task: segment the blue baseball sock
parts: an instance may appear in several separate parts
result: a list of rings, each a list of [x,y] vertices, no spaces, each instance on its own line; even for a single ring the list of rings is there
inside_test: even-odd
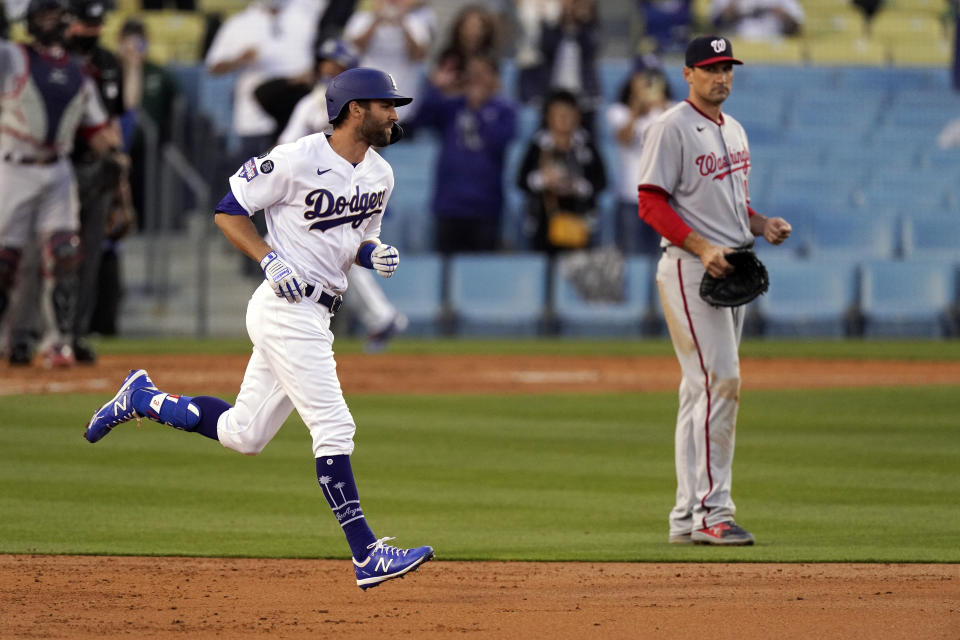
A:
[[[376,542],[376,538],[367,523],[360,504],[349,456],[345,455],[332,456],[316,458],[316,471],[322,491],[345,534],[354,558],[358,561],[364,560],[369,554],[368,546]]]
[[[219,416],[233,406],[217,397],[203,396],[197,396],[191,401],[200,409],[200,418],[193,431],[212,439],[219,440],[217,432],[217,427]]]
[[[216,397],[202,396],[194,397],[173,395],[160,391],[148,389],[139,389],[133,393],[133,406],[137,413],[150,419],[186,431],[194,431],[214,440],[218,440],[217,429],[217,422],[220,415],[232,406]]]

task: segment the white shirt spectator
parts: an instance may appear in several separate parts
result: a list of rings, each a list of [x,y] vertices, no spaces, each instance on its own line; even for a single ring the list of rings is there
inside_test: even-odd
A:
[[[415,60],[410,57],[405,31],[420,48],[429,48],[432,36],[435,30],[436,21],[433,9],[427,6],[422,6],[406,13],[399,22],[381,22],[363,48],[358,41],[371,27],[377,19],[377,11],[359,11],[353,14],[344,28],[343,38],[355,44],[361,52],[360,66],[376,68],[392,75],[401,93],[414,98],[413,109],[417,108],[417,98],[420,92],[421,73],[424,67],[424,60]],[[411,108],[406,106],[396,109],[401,114]]]
[[[636,204],[640,162],[643,145],[644,134],[649,126],[665,109],[659,108],[651,108],[649,112],[636,119],[633,128],[633,135],[630,144],[623,144],[618,142],[617,146],[620,171],[617,180],[618,197],[621,201]],[[630,107],[622,103],[618,102],[609,106],[607,112],[608,130],[616,132],[626,125],[632,118]]]
[[[710,14],[715,24],[724,12],[731,10],[737,16],[733,21],[731,35],[742,38],[755,40],[774,39],[788,34],[784,31],[786,23],[794,23],[800,26],[804,21],[804,11],[798,0],[712,0]]]
[[[208,69],[217,64],[234,60],[250,49],[256,49],[256,58],[240,68],[234,91],[233,129],[240,137],[272,134],[276,123],[260,106],[254,95],[255,89],[265,81],[276,78],[297,76],[311,71],[314,64],[314,41],[320,13],[326,6],[326,0],[273,0],[268,3],[254,2],[243,11],[230,17],[218,31],[205,59],[205,64]],[[277,13],[271,13],[269,6],[280,8]]]

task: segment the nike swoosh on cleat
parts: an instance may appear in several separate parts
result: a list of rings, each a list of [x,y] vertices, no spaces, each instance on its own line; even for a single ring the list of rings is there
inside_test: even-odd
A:
[[[321,171],[318,167],[317,171],[317,175],[319,176],[322,175],[331,170],[332,169],[328,169]]]

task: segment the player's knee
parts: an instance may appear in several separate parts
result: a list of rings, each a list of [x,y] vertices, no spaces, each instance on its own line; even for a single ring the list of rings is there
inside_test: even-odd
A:
[[[79,266],[82,255],[80,238],[76,232],[68,231],[58,231],[52,233],[47,240],[45,255],[45,264],[47,272],[54,277],[58,277],[75,273]]]
[[[8,290],[12,288],[22,252],[18,249],[0,247],[0,289],[4,290]]]
[[[719,398],[728,399],[739,401],[741,382],[739,375],[724,377],[718,377],[713,380],[711,384],[711,389],[714,395]]]
[[[235,425],[229,425],[224,429],[221,422],[221,428],[218,428],[218,437],[222,445],[229,449],[248,456],[255,456],[262,452],[268,443],[269,439],[258,437],[248,429],[237,429]]]

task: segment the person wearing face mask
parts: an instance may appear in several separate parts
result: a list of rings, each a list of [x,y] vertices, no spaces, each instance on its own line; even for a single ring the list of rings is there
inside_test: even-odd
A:
[[[92,316],[99,301],[104,304],[119,295],[119,286],[110,291],[97,291],[98,276],[107,229],[112,229],[111,236],[123,235],[133,220],[129,183],[129,157],[122,150],[122,143],[106,155],[96,154],[80,137],[76,142],[72,158],[77,179],[81,203],[80,215],[82,256],[80,266],[80,290],[85,293],[79,297],[74,320],[74,354],[78,363],[93,363],[97,355],[87,340]],[[67,49],[83,63],[85,72],[96,82],[100,97],[109,114],[109,126],[122,142],[121,122],[125,115],[123,72],[120,58],[99,43],[104,21],[111,7],[110,0],[70,0],[71,20],[65,32]]]
[[[79,146],[97,159],[119,147],[121,140],[111,123],[96,86],[83,69],[82,61],[68,54],[64,45],[67,16],[65,0],[31,0],[27,8],[27,28],[33,40],[28,46],[0,40],[0,194],[0,319],[11,301],[15,281],[19,285],[18,303],[10,310],[11,346],[8,354],[11,364],[30,365],[33,359],[33,342],[17,342],[18,333],[38,327],[35,338],[43,331],[44,322],[50,327],[44,357],[48,366],[68,366],[74,363],[75,308],[78,301],[85,304],[86,290],[80,284],[78,274],[82,252],[80,211],[75,169],[68,157]]]

